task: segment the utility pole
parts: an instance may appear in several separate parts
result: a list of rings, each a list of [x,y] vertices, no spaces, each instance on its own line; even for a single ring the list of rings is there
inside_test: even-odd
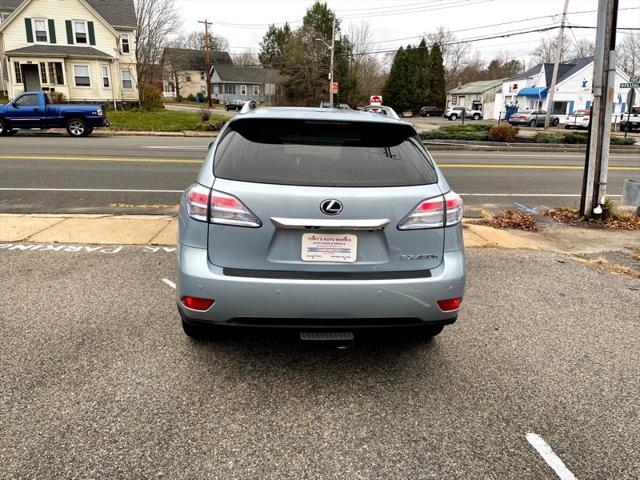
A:
[[[602,205],[605,200],[606,192],[610,137],[612,104],[614,95],[616,68],[616,54],[615,50],[618,7],[619,0],[599,0],[594,61],[593,92],[593,101],[582,191],[580,209],[581,214],[587,218],[602,213]]]
[[[557,77],[563,47],[564,37],[564,32],[569,3],[569,0],[565,0],[561,23],[556,48],[556,54],[551,84],[549,89],[549,93],[544,126],[544,130],[548,129],[550,122],[550,116],[553,109],[554,101],[554,95],[556,87]]]
[[[330,77],[329,85],[330,95],[330,108],[334,108],[333,93],[334,71],[334,64],[335,42],[336,15],[334,13],[333,20],[331,45],[330,73],[329,75]]]
[[[213,24],[205,19],[206,20],[197,22],[205,25],[205,56],[206,74],[206,78],[207,86],[206,84],[207,94],[208,106],[211,107],[213,106],[212,102],[211,93],[211,63],[210,59],[209,36],[208,26]]]

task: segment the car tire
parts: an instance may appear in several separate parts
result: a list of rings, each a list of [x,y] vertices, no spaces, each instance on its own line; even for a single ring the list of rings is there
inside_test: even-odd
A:
[[[557,118],[553,119],[551,123],[552,127],[557,127],[559,124],[559,120],[560,119]]]
[[[449,118],[450,121],[454,121],[457,120],[458,116],[456,114],[452,114]]]
[[[564,129],[569,130],[571,127],[569,125],[565,124]]]
[[[88,129],[86,122],[81,118],[72,118],[67,122],[66,129],[70,136],[77,137],[85,136]]]
[[[479,120],[481,118],[479,114],[474,114],[472,118],[474,119],[472,120]]]
[[[529,126],[534,128],[538,125],[537,124],[535,120],[532,120],[529,122]]]
[[[6,127],[4,122],[1,119],[0,122],[0,136],[3,135],[7,135],[8,133],[8,131]]]
[[[182,325],[184,333],[189,337],[195,340],[201,340],[207,337],[208,330],[203,326],[190,323],[186,322],[183,318]]]
[[[423,116],[428,117],[432,116],[429,114],[431,113],[427,113]]]

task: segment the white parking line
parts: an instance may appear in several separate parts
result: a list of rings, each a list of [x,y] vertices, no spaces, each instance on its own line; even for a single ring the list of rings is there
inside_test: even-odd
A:
[[[171,281],[166,278],[163,278],[162,281],[167,285],[173,289],[176,289],[176,287],[175,283]]]
[[[535,448],[545,461],[554,471],[561,480],[576,480],[576,478],[571,471],[570,472],[560,458],[556,455],[548,444],[537,434],[530,432],[526,434],[526,438],[531,445]]]

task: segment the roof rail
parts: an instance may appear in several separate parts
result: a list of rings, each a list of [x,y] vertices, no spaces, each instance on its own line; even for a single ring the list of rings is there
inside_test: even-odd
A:
[[[242,114],[245,114],[257,108],[257,102],[254,100],[248,100],[243,106],[240,112],[238,113]]]

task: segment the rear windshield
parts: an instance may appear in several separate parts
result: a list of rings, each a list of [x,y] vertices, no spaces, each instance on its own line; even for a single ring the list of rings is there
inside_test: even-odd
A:
[[[437,182],[437,176],[431,163],[414,139],[415,131],[409,126],[359,122],[247,119],[231,123],[216,152],[214,171],[216,177],[240,181],[288,185],[370,187],[422,185]]]

